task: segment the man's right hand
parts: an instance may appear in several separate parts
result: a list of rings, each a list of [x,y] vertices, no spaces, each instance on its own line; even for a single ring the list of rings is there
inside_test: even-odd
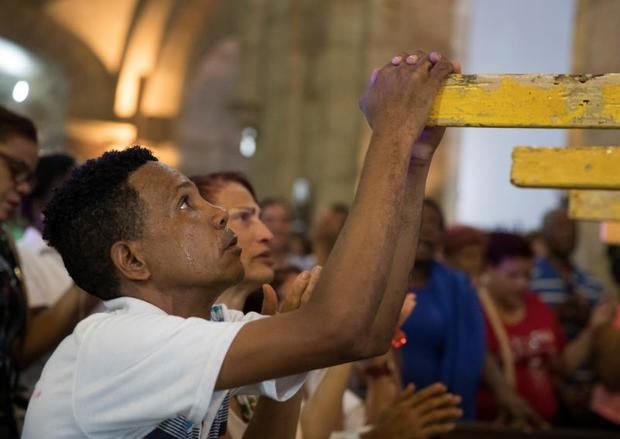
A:
[[[428,117],[436,95],[444,79],[459,67],[435,52],[428,54],[422,51],[416,51],[410,54],[403,52],[392,59],[392,62],[373,72],[366,91],[360,100],[360,106],[375,134],[388,136],[394,134],[410,136],[411,144],[419,137]],[[419,157],[420,160],[431,160],[432,150],[429,157]]]
[[[361,436],[365,439],[385,438],[396,439],[427,439],[437,435],[448,433],[454,429],[456,420],[462,416],[463,412],[458,406],[461,400],[459,396],[449,394],[443,384],[437,383],[416,392],[411,384],[401,393],[392,406],[382,412],[372,430]]]

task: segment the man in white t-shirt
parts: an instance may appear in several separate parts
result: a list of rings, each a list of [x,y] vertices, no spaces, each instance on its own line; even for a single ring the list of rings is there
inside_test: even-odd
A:
[[[302,383],[299,373],[381,354],[389,348],[406,291],[408,272],[413,262],[425,182],[434,152],[443,132],[439,130],[417,143],[442,80],[453,71],[453,65],[435,53],[401,54],[375,73],[360,104],[373,130],[355,201],[346,224],[309,302],[296,311],[262,319],[254,313],[244,318],[221,307],[215,309],[217,319],[211,319],[211,306],[222,291],[240,281],[244,276],[235,235],[227,228],[228,213],[206,202],[186,176],[158,162],[148,150],[138,147],[110,152],[81,166],[55,195],[47,208],[44,238],[59,251],[67,269],[78,286],[106,301],[107,312],[95,314],[82,321],[51,357],[37,385],[26,416],[23,438],[62,438],[219,437],[223,432],[218,411],[225,406],[227,391],[256,393],[282,399],[294,394]],[[288,429],[264,432],[263,437],[284,437],[295,432],[295,418]]]

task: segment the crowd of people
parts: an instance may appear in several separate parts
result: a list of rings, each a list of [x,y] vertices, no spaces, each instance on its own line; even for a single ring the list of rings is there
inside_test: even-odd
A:
[[[30,120],[0,107],[0,433],[0,437],[266,438],[428,438],[450,432],[460,422],[491,422],[525,430],[564,427],[620,432],[620,316],[614,294],[575,264],[573,256],[578,240],[578,226],[561,206],[544,216],[539,233],[526,235],[504,231],[485,231],[462,225],[447,225],[440,204],[423,196],[431,159],[443,135],[443,129],[423,127],[442,79],[460,68],[437,53],[402,53],[373,74],[360,105],[373,131],[353,205],[335,204],[317,212],[306,236],[293,230],[293,211],[285,199],[261,199],[246,176],[234,171],[187,177],[157,160],[148,149],[137,146],[109,153],[80,165],[66,153],[39,157],[37,131]],[[620,250],[609,247],[610,270],[620,286]],[[27,227],[11,227],[14,216],[22,218]]]

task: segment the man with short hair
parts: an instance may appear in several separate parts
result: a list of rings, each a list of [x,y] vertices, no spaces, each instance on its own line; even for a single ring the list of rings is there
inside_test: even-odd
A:
[[[578,241],[578,229],[576,221],[569,218],[567,209],[562,207],[551,210],[545,214],[542,227],[542,234],[547,252],[546,256],[537,257],[532,275],[531,287],[541,300],[552,307],[569,341],[576,339],[586,328],[593,310],[602,299],[603,289],[601,283],[574,263],[573,257]],[[556,391],[559,395],[560,411],[556,423],[567,427],[587,423],[591,388],[596,378],[589,361],[558,383]]]
[[[543,220],[542,234],[547,250],[547,256],[537,258],[533,274],[531,287],[539,296],[541,300],[554,308],[569,339],[574,338],[583,328],[587,323],[591,309],[601,298],[603,291],[602,284],[588,273],[578,267],[572,260],[578,239],[578,231],[576,222],[568,216],[566,208],[557,208],[546,213]]]
[[[47,364],[28,408],[23,438],[194,437],[219,437],[225,430],[221,422],[229,389],[283,399],[297,392],[304,378],[294,374],[382,354],[388,349],[404,299],[409,269],[413,263],[425,182],[430,164],[442,132],[438,131],[437,142],[417,143],[440,85],[455,67],[436,53],[402,53],[374,74],[361,104],[373,132],[354,205],[342,233],[308,303],[296,311],[262,319],[255,313],[244,316],[220,306],[213,307],[212,321],[201,318],[223,290],[239,282],[243,275],[235,236],[227,227],[228,213],[206,202],[186,176],[158,162],[147,150],[137,147],[120,152],[110,152],[80,168],[55,196],[46,212],[45,237],[60,253],[70,274],[79,286],[105,300],[108,312],[95,314],[81,322],[71,336],[64,340]]]

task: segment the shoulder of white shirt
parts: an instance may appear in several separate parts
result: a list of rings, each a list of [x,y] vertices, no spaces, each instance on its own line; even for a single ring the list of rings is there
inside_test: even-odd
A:
[[[35,227],[29,226],[25,231],[23,235],[16,243],[17,248],[19,252],[29,251],[35,254],[41,254],[48,251],[54,251],[47,244],[43,238],[40,232]]]

